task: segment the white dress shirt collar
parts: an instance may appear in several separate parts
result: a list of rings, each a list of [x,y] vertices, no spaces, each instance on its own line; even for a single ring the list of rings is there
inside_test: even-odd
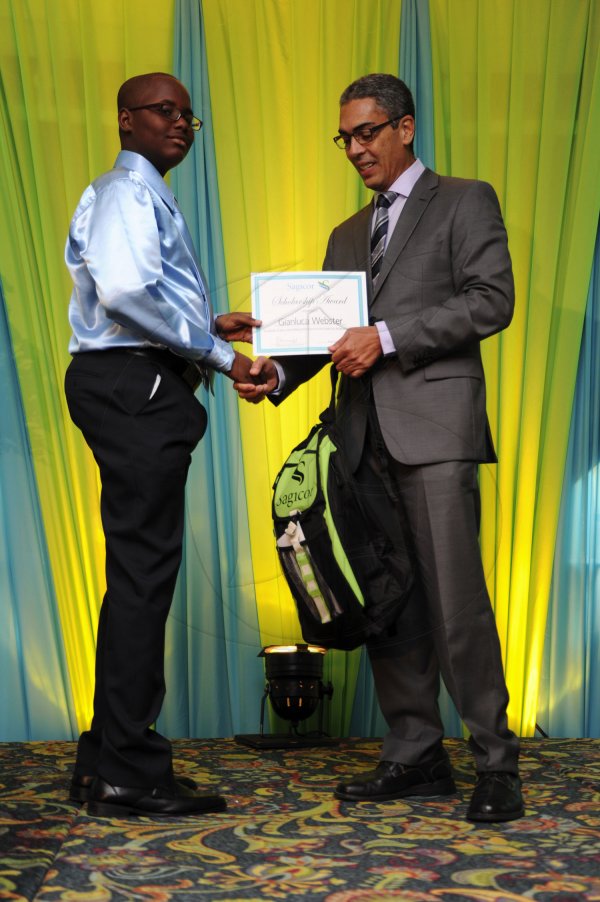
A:
[[[401,174],[387,190],[395,192],[406,199],[409,196],[419,178],[425,170],[424,164],[418,158],[407,168]]]

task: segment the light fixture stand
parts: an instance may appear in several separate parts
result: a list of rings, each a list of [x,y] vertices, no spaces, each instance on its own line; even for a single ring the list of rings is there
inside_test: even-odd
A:
[[[340,740],[328,736],[322,729],[323,713],[323,697],[332,697],[333,687],[331,683],[324,685],[322,681],[323,659],[326,649],[316,646],[296,645],[292,646],[267,646],[258,655],[264,657],[267,680],[261,701],[260,712],[260,733],[237,735],[233,737],[237,743],[261,750],[337,746]],[[265,707],[268,697],[276,714],[290,722],[289,733],[264,734]],[[318,710],[318,731],[301,734],[298,729],[299,723]]]

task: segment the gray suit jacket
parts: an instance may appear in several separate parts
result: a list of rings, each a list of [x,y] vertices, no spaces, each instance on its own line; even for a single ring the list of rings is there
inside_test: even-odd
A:
[[[509,325],[514,308],[514,284],[504,225],[495,192],[488,183],[440,176],[427,168],[411,192],[386,250],[377,286],[374,291],[370,276],[371,203],[335,229],[330,237],[323,270],[366,270],[371,318],[386,322],[397,352],[382,359],[361,379],[342,378],[335,417],[352,467],[357,467],[362,451],[369,407],[373,400],[388,453],[403,463],[413,465],[453,460],[496,461],[486,413],[485,384],[479,342]],[[285,375],[285,386],[276,404],[328,362],[325,357],[280,358]]]

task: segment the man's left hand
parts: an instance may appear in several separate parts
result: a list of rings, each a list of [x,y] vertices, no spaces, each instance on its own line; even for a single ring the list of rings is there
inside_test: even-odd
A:
[[[252,328],[261,326],[262,321],[255,319],[248,313],[239,311],[231,313],[221,314],[215,318],[215,325],[218,336],[222,339],[229,342],[235,341],[252,342]]]
[[[378,329],[374,326],[366,326],[362,327],[354,327],[347,330],[342,337],[328,348],[332,355],[332,361],[340,372],[349,377],[357,378],[363,375],[369,370],[382,354],[382,349]]]

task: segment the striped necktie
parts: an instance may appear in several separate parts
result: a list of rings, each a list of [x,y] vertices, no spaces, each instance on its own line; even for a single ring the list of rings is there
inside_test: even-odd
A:
[[[398,192],[388,191],[378,195],[376,202],[376,214],[374,226],[371,237],[371,271],[373,284],[375,285],[380,272],[385,248],[389,217],[388,208],[398,196]]]

